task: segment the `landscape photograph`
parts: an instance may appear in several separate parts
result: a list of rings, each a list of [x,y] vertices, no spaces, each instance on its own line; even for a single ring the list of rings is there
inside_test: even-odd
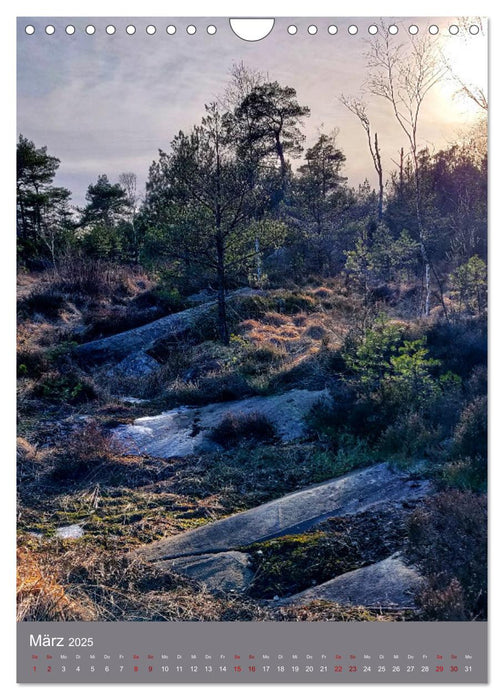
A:
[[[277,19],[268,37],[248,43],[234,33],[227,19],[18,18],[17,232],[17,621],[378,621],[484,621],[487,617],[487,27],[482,17]]]

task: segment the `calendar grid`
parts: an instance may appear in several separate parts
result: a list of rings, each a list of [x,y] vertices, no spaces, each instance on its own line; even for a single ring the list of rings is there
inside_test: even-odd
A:
[[[465,623],[251,623],[247,622],[217,623],[198,624],[198,635],[194,635],[194,623],[19,623],[18,628],[18,681],[22,683],[94,682],[215,683],[365,683],[369,682],[464,683],[486,683],[486,642],[487,626],[485,622]],[[296,635],[292,634],[292,624],[296,626]]]

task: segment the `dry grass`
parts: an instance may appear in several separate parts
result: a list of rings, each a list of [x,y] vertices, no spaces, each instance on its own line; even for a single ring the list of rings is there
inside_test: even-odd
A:
[[[275,611],[274,619],[280,621],[306,621],[310,622],[321,621],[357,622],[376,621],[382,622],[397,621],[411,619],[411,615],[403,611],[394,611],[370,610],[362,606],[348,607],[326,601],[316,600],[303,605],[298,605],[282,606]]]
[[[59,582],[51,562],[38,557],[25,546],[18,549],[17,556],[17,621],[44,620],[60,621],[81,620],[89,621],[97,618],[93,610],[79,599],[73,598]]]
[[[326,286],[321,286],[313,290],[312,289],[312,294],[317,297],[323,299],[327,299],[329,298],[333,295],[334,291],[328,287]]]
[[[266,326],[281,327],[285,326],[290,324],[290,318],[284,314],[282,314],[275,312],[267,312],[263,317],[262,321]]]
[[[315,601],[306,605],[275,607],[233,594],[212,594],[204,586],[138,558],[126,557],[119,552],[96,549],[85,543],[51,543],[47,545],[26,541],[18,549],[18,621],[72,621],[213,621],[262,620],[309,621],[326,620],[355,621],[400,619],[400,615],[369,611],[364,608],[347,608],[331,603]]]
[[[46,448],[42,449],[31,443],[26,439],[22,437],[18,437],[16,443],[17,471],[17,476],[19,483],[24,481],[31,482],[36,481],[50,470],[53,462],[55,452],[54,449]]]

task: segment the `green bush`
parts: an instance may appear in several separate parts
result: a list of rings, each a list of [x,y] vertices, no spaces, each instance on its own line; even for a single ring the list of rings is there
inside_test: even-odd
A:
[[[384,379],[392,371],[391,360],[392,356],[397,353],[403,337],[403,329],[394,324],[389,324],[382,316],[374,326],[366,331],[363,336],[356,336],[354,332],[350,332],[345,340],[341,353],[346,367],[347,377],[346,381],[355,388],[358,395],[368,397],[372,395],[375,391],[379,390]]]
[[[89,401],[96,398],[96,392],[93,386],[85,379],[72,372],[61,374],[54,371],[42,375],[34,387],[34,395],[41,398],[54,402],[64,402],[77,404]]]

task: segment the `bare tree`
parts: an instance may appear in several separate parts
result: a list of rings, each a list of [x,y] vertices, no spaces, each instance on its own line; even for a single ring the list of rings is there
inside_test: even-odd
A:
[[[442,58],[448,74],[457,86],[455,96],[460,96],[469,100],[476,104],[482,111],[488,111],[488,98],[485,89],[480,86],[465,80],[455,71],[449,58],[442,52]],[[462,39],[467,42],[475,39],[471,33],[471,27],[476,26],[479,32],[483,34],[484,30],[484,25],[480,17],[459,17],[457,20]]]
[[[132,237],[134,260],[135,264],[138,264],[140,251],[138,226],[136,220],[139,208],[141,198],[137,190],[137,177],[135,173],[131,172],[124,172],[119,175],[119,183],[125,192],[128,215],[132,231]]]
[[[383,175],[383,171],[378,141],[378,135],[376,131],[372,138],[370,122],[367,112],[367,107],[365,103],[357,98],[351,98],[341,95],[340,100],[359,120],[366,133],[368,146],[373,162],[374,167],[378,177],[379,190],[378,197],[378,218],[381,222],[383,215],[384,186]]]
[[[420,183],[419,141],[418,134],[421,110],[427,96],[434,86],[442,80],[447,70],[429,37],[425,38],[410,37],[409,45],[395,43],[386,26],[382,22],[382,30],[374,39],[370,40],[367,56],[369,69],[368,88],[371,93],[390,102],[395,119],[407,138],[413,167],[415,186],[415,204],[419,244],[424,268],[425,294],[423,312],[427,317],[430,313],[431,275],[432,270],[441,289],[441,302],[444,308],[441,280],[432,267],[426,244],[427,234],[423,220],[422,201]]]
[[[227,111],[231,112],[240,105],[248,94],[255,88],[268,81],[268,76],[260,71],[246,66],[241,62],[232,66],[230,73],[231,79],[226,88],[223,95],[218,101],[219,105],[223,111]]]

